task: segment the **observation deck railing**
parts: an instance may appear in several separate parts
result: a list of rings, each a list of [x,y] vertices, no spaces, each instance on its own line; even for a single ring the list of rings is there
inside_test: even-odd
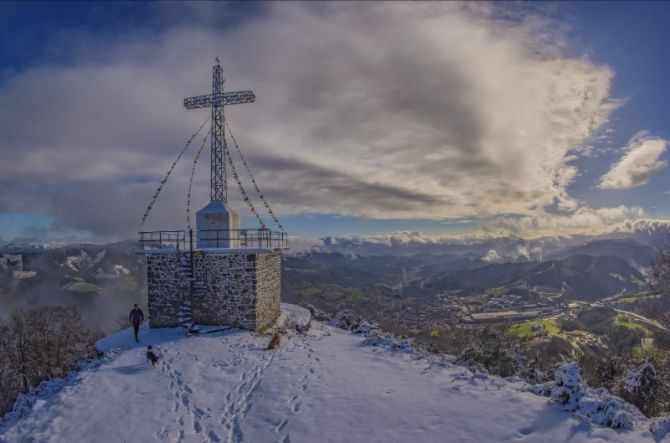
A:
[[[186,231],[181,230],[161,231],[143,231],[138,233],[139,250],[147,250],[160,249],[189,250],[192,242],[193,249],[232,249],[236,248],[255,249],[286,249],[288,244],[287,233],[279,231],[273,231],[266,229],[233,229],[229,230],[205,230],[193,231],[187,235]]]

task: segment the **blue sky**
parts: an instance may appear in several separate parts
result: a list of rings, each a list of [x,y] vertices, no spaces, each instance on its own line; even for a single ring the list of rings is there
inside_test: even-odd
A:
[[[0,142],[0,185],[0,239],[78,237],[101,241],[132,236],[158,182],[187,139],[207,115],[182,109],[181,98],[208,92],[212,58],[221,55],[229,87],[255,90],[257,102],[226,113],[258,180],[290,233],[307,237],[331,235],[379,235],[418,230],[430,235],[454,235],[496,232],[530,236],[602,231],[639,218],[670,218],[670,174],[666,166],[670,115],[666,85],[670,72],[667,56],[669,3],[584,2],[479,6],[450,4],[176,3],[17,2],[0,4],[0,25],[9,32],[0,42],[0,115],[5,136]],[[185,158],[153,210],[149,228],[184,227],[184,194],[192,160]],[[194,207],[207,203],[207,163],[198,166]],[[237,199],[231,202],[249,227],[255,222]]]
[[[612,89],[613,96],[627,99],[627,103],[617,111],[613,127],[616,132],[609,137],[613,146],[623,146],[631,135],[641,128],[647,129],[653,133],[665,138],[670,136],[668,124],[670,120],[670,92],[667,87],[667,80],[670,76],[670,59],[661,55],[667,51],[666,42],[670,40],[670,30],[665,24],[670,17],[670,4],[659,2],[571,2],[560,5],[573,23],[573,33],[587,49],[589,55],[594,61],[610,65],[616,73]],[[588,202],[594,205],[638,204],[643,206],[650,215],[665,218],[670,217],[670,194],[664,193],[670,190],[670,175],[666,172],[653,177],[647,185],[620,192],[603,192],[580,182],[575,183],[575,192],[581,193]],[[599,162],[587,162],[588,167],[598,167]]]

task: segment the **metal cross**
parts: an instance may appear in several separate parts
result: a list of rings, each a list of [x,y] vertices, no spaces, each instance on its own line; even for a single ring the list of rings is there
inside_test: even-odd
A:
[[[254,102],[255,96],[252,91],[224,92],[222,69],[217,56],[216,64],[213,68],[212,94],[192,97],[184,99],[184,106],[188,109],[211,107],[211,171],[210,196],[212,201],[227,203],[227,183],[225,157],[227,146],[224,129],[225,119],[223,109],[225,105],[248,103]]]

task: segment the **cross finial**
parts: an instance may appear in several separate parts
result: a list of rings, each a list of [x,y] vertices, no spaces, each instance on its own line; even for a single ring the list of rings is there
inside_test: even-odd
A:
[[[191,97],[184,100],[184,106],[188,109],[211,107],[211,159],[211,177],[210,190],[211,200],[227,203],[227,186],[226,179],[224,121],[223,109],[224,105],[229,105],[254,102],[256,96],[250,91],[223,92],[223,81],[219,57],[217,55],[216,60],[217,65],[213,67],[212,80],[212,94]]]

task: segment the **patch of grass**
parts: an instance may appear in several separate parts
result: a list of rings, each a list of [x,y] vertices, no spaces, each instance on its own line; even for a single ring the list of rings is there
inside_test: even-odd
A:
[[[656,299],[660,297],[659,295],[639,295],[637,296],[625,297],[616,299],[615,302],[623,304],[630,304],[643,301],[645,300]]]
[[[500,296],[505,294],[506,290],[507,289],[503,286],[498,287],[490,288],[489,288],[487,292],[492,295],[495,296]]]
[[[613,323],[615,326],[619,326],[628,329],[641,332],[644,336],[648,338],[653,337],[653,333],[646,327],[641,324],[634,321],[624,315],[619,314],[615,316]]]
[[[609,274],[610,276],[611,277],[625,283],[626,281],[626,280],[622,275],[610,272]]]
[[[358,302],[363,301],[364,297],[365,299],[365,295],[363,292],[360,288],[347,288],[349,292],[350,290],[349,296],[353,301]]]
[[[317,287],[309,287],[302,290],[301,289],[301,294],[304,296],[313,296],[317,294],[321,293],[321,289]]]
[[[626,304],[634,303],[642,299],[641,297],[626,297],[617,299],[616,300],[617,303]]]
[[[99,286],[91,283],[85,282],[75,282],[65,286],[66,290],[77,293],[88,293],[99,292],[102,288]]]
[[[540,320],[530,320],[512,324],[507,329],[507,333],[522,339],[529,339],[544,335],[562,337],[560,328],[556,319],[542,319]],[[535,330],[532,329],[536,326]]]

